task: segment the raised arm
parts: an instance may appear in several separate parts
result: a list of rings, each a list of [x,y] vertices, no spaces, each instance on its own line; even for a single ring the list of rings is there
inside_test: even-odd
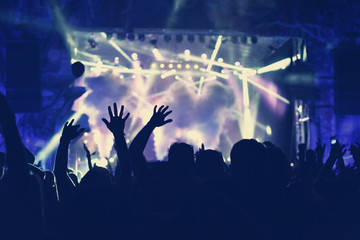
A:
[[[143,154],[146,145],[153,131],[156,127],[160,127],[168,123],[172,122],[172,119],[164,119],[173,111],[167,111],[169,107],[168,106],[164,107],[163,104],[157,111],[157,104],[154,108],[152,117],[149,121],[141,130],[136,136],[130,145],[129,149],[130,157],[132,164],[135,177],[139,177],[146,169],[146,160]]]
[[[19,181],[29,174],[29,170],[27,164],[24,146],[23,145],[16,124],[15,116],[11,110],[10,107],[3,94],[0,93],[0,124],[2,128],[2,133],[5,141],[5,145],[7,154],[7,160],[6,164],[8,169],[8,175],[15,177]]]
[[[126,143],[124,130],[126,121],[131,113],[127,113],[123,118],[124,108],[122,104],[121,109],[119,115],[116,103],[114,103],[114,114],[112,111],[111,106],[108,106],[108,109],[110,121],[104,118],[101,120],[105,123],[107,127],[113,134],[115,142],[115,146],[118,158],[118,160],[115,172],[115,177],[118,184],[129,188],[131,184],[131,171],[130,162],[127,144]]]
[[[64,126],[58,149],[56,156],[54,170],[58,186],[59,195],[60,201],[63,197],[67,196],[75,190],[75,186],[70,177],[67,170],[68,160],[68,149],[71,141],[79,136],[84,130],[83,128],[79,129],[80,125],[73,125],[74,119],[72,119],[70,123],[66,122],[65,126]]]
[[[83,146],[86,153],[87,161],[89,170],[91,170],[93,168],[91,160],[91,155],[92,155],[96,153],[91,154],[85,143],[84,142]]]

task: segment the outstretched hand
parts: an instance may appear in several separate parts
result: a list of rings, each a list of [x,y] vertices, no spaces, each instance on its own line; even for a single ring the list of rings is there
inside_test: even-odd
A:
[[[324,143],[322,146],[320,138],[318,138],[318,142],[317,140],[315,151],[319,161],[320,160],[322,161],[323,158],[326,145]]]
[[[69,122],[71,123],[66,122],[65,126],[64,126],[62,134],[62,138],[65,140],[70,141],[76,138],[83,132],[84,132],[84,128],[79,129],[80,125],[73,125],[74,119],[73,119]]]
[[[154,109],[153,114],[149,122],[150,125],[154,127],[159,127],[164,125],[173,121],[174,120],[170,119],[165,120],[165,118],[173,111],[167,111],[169,107],[169,106],[164,107],[164,105],[162,105],[157,111],[157,105],[155,105]]]
[[[111,108],[111,106],[108,106],[108,110],[110,119],[110,123],[107,119],[103,118],[102,119],[102,120],[106,125],[109,130],[114,134],[124,134],[124,131],[125,123],[128,118],[130,114],[131,113],[127,113],[123,118],[124,107],[122,104],[121,109],[119,115],[118,114],[117,106],[116,103],[113,104],[114,108],[114,115]]]

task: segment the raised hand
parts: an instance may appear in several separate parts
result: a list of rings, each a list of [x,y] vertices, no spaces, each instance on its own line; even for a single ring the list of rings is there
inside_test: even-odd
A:
[[[317,156],[317,160],[322,163],[322,161],[324,156],[325,146],[327,145],[323,144],[322,146],[321,141],[319,137],[318,140],[316,144],[315,152]]]
[[[113,104],[114,108],[114,115],[111,108],[111,106],[108,106],[108,110],[110,119],[110,123],[107,119],[103,118],[102,119],[102,120],[106,125],[109,130],[114,134],[124,134],[124,131],[125,123],[128,118],[130,114],[131,113],[127,113],[123,118],[124,107],[122,104],[121,109],[119,115],[118,114],[117,106],[116,103]]]
[[[80,135],[84,130],[84,128],[79,129],[80,125],[73,125],[74,119],[72,119],[69,124],[67,121],[63,129],[62,135],[62,139],[69,141],[73,140],[74,139]]]
[[[149,122],[150,125],[154,127],[159,127],[164,125],[173,121],[174,120],[170,119],[165,120],[165,118],[173,111],[167,111],[169,107],[169,106],[164,107],[164,105],[162,105],[157,111],[157,105],[155,105],[154,109],[153,114]]]

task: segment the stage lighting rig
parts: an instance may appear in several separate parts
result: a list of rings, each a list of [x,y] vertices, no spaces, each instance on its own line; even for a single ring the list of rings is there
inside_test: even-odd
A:
[[[139,34],[138,36],[138,40],[142,42],[146,41],[145,40],[145,35],[143,34]]]
[[[181,43],[183,40],[183,36],[179,34],[180,35],[176,35],[176,41],[177,43]]]
[[[165,34],[164,37],[164,41],[167,43],[171,41],[171,35],[167,34]]]

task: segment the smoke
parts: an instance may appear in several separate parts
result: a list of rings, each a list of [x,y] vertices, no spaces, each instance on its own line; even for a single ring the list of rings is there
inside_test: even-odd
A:
[[[195,91],[181,82],[174,82],[169,88],[166,95],[159,101],[169,106],[173,112],[170,116],[174,121],[167,126],[156,130],[154,133],[155,147],[158,159],[162,159],[166,154],[171,143],[175,141],[184,141],[193,145],[195,149],[203,143],[209,148],[217,148],[219,144],[221,134],[224,128],[224,124],[230,113],[235,101],[235,97],[233,92],[229,87],[224,85],[219,82],[212,82],[204,85],[202,94],[198,96]]]

